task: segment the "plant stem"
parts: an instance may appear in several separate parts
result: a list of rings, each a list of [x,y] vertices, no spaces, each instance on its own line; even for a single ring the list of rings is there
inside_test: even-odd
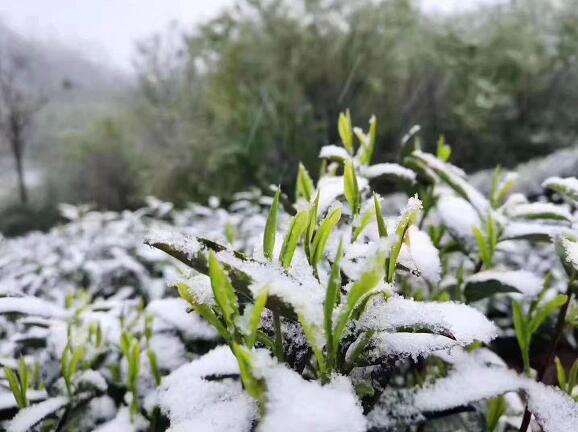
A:
[[[536,378],[538,382],[542,381],[549,366],[553,362],[558,345],[561,339],[567,313],[573,294],[573,285],[571,281],[568,286],[568,295],[566,303],[560,308],[557,318],[554,340],[550,351],[546,361],[539,370]],[[531,419],[531,414],[526,403],[526,405],[523,420],[519,430],[521,432],[526,432]]]

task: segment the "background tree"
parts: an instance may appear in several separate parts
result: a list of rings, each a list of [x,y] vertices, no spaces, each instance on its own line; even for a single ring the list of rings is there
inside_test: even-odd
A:
[[[28,197],[25,179],[25,172],[23,164],[24,153],[29,137],[29,131],[35,114],[47,100],[31,84],[31,72],[29,60],[25,54],[10,49],[0,48],[0,139],[7,144],[14,158],[20,200],[23,204],[27,202]]]

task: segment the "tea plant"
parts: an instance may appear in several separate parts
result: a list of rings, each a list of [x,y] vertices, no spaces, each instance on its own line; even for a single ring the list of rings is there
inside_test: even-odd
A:
[[[175,427],[212,424],[216,430],[235,427],[245,430],[398,430],[446,416],[460,416],[479,429],[499,430],[507,421],[523,430],[530,419],[500,396],[517,391],[527,403],[527,411],[544,430],[570,430],[578,419],[578,405],[557,390],[532,380],[531,340],[559,309],[551,350],[554,354],[566,328],[566,310],[574,300],[574,276],[578,250],[572,236],[573,216],[565,206],[546,203],[530,203],[522,196],[511,194],[514,178],[497,170],[488,199],[469,183],[463,171],[448,162],[452,149],[441,139],[436,156],[422,150],[415,130],[405,138],[402,164],[371,164],[377,124],[372,118],[368,133],[352,127],[349,113],[340,115],[338,129],[344,147],[325,146],[320,155],[326,162],[317,184],[300,164],[294,202],[282,212],[283,191],[276,190],[262,237],[262,245],[250,255],[200,237],[189,237],[171,233],[155,233],[146,241],[201,274],[175,283],[180,295],[195,311],[215,327],[230,349],[210,353],[214,366],[194,362],[161,387],[160,402]],[[525,251],[555,237],[559,257],[568,274],[567,290],[560,286],[562,275],[554,283],[543,284],[543,277],[523,268],[508,269],[506,254],[520,242]],[[370,189],[370,182],[381,175],[397,182],[411,197],[396,218],[383,217],[386,203]],[[493,351],[492,340],[508,333],[513,326],[517,336],[527,377],[515,374]],[[185,390],[176,376],[212,395],[219,394],[230,402],[202,404],[190,411],[171,403]],[[550,180],[545,184],[576,204],[578,188],[573,180]],[[210,413],[224,409],[232,401],[238,401],[231,422]],[[239,375],[244,390],[256,402],[248,402],[231,379],[231,370]],[[498,327],[479,312],[502,315]],[[297,407],[312,407],[297,415]],[[493,398],[486,408],[481,401]],[[338,409],[331,409],[330,399]]]
[[[549,178],[544,184],[556,202],[532,201],[516,192],[515,175],[497,169],[486,195],[474,187],[462,170],[451,164],[452,149],[441,137],[433,154],[426,151],[416,126],[402,139],[403,148],[398,162],[373,163],[378,123],[371,117],[367,131],[353,127],[349,113],[340,115],[337,127],[342,144],[321,148],[322,168],[318,179],[299,164],[294,194],[273,186],[266,197],[257,192],[240,193],[226,211],[217,202],[176,212],[171,205],[151,200],[148,208],[122,214],[95,213],[85,208],[64,207],[71,222],[53,231],[6,242],[0,264],[0,358],[0,427],[9,430],[152,430],[267,431],[512,430],[542,427],[546,431],[572,431],[578,421],[576,398],[576,353],[578,244],[574,213],[578,198],[578,179]],[[404,195],[381,196],[379,186],[394,183]],[[548,370],[556,373],[558,388],[542,384]],[[148,244],[165,253],[141,245],[146,232]]]

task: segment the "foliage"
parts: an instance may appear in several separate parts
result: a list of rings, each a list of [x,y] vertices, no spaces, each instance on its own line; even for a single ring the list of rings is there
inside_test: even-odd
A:
[[[439,144],[438,156],[420,150],[418,130],[405,139],[402,159],[385,165],[372,163],[372,132],[378,125],[374,117],[367,132],[357,130],[348,146],[321,148],[326,162],[319,178],[297,181],[294,201],[279,187],[272,196],[243,192],[229,208],[194,206],[177,212],[169,204],[149,199],[149,206],[134,212],[100,213],[69,206],[61,208],[72,222],[53,231],[6,242],[6,259],[0,264],[0,318],[2,365],[10,389],[3,393],[9,402],[0,420],[7,431],[43,429],[88,430],[101,426],[126,430],[159,430],[208,426],[209,430],[329,430],[334,431],[399,430],[418,427],[452,427],[453,422],[467,422],[471,430],[518,428],[525,417],[519,407],[525,404],[543,430],[570,430],[578,418],[575,396],[576,367],[553,359],[573,342],[578,254],[573,214],[569,205],[527,201],[496,186],[487,198],[472,186],[464,172],[449,161],[454,150]],[[372,191],[381,174],[408,194],[402,206]],[[521,366],[500,350],[516,333],[526,374],[518,375],[512,368]],[[549,179],[544,186],[555,187],[571,200],[576,179]],[[556,368],[560,390],[540,383],[544,367]],[[531,355],[537,347],[552,355],[550,360]],[[146,243],[163,252],[144,247],[142,240],[148,232]]]

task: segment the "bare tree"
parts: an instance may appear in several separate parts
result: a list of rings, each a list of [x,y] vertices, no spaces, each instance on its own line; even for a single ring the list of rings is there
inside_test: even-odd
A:
[[[25,204],[28,200],[23,163],[23,157],[29,136],[30,128],[34,115],[42,106],[46,100],[39,92],[33,84],[31,78],[32,74],[30,61],[25,54],[21,54],[4,48],[0,53],[0,138],[9,146],[15,162],[20,201]]]

